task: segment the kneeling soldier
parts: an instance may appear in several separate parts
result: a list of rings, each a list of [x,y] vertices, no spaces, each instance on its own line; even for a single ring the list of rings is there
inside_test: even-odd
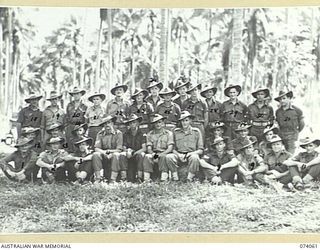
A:
[[[320,139],[312,139],[308,137],[300,140],[300,147],[304,148],[307,152],[301,152],[282,163],[289,167],[289,170],[292,177],[292,181],[295,187],[299,190],[303,189],[306,183],[307,186],[311,184],[311,181],[319,177],[320,173],[320,160],[319,153],[315,150],[320,144]]]
[[[173,136],[172,132],[164,128],[164,117],[158,114],[155,114],[150,123],[154,125],[154,129],[150,131],[147,135],[147,153],[144,158],[143,163],[144,181],[150,181],[150,175],[154,170],[153,168],[155,163],[158,163],[159,169],[161,173],[161,181],[166,181],[168,178],[168,172],[169,170],[166,164],[166,155],[172,152],[174,142],[173,141]],[[178,179],[177,173],[175,170],[173,173],[173,179],[176,180]],[[138,177],[141,178],[141,169],[138,169]]]
[[[92,145],[93,139],[88,137],[83,137],[79,139],[73,144],[79,149],[74,153],[70,155],[68,155],[65,159],[68,173],[68,177],[70,181],[75,181],[75,183],[79,184],[83,184],[86,182],[90,181],[91,177],[93,176],[93,172],[92,159],[93,151],[88,148]]]
[[[50,184],[55,182],[56,181],[65,181],[66,179],[65,166],[65,162],[64,160],[68,153],[65,150],[61,149],[61,145],[66,141],[62,138],[52,138],[47,141],[47,145],[50,149],[45,151],[41,153],[36,163],[38,166],[42,168],[42,178],[45,183],[47,183],[46,182]]]
[[[23,138],[19,138],[17,143],[15,146],[18,150],[0,160],[0,166],[4,172],[7,177],[12,180],[18,180],[20,181],[25,180],[32,181],[36,180],[39,169],[36,165],[37,157],[37,153],[32,150],[33,146],[33,140],[31,139],[25,138],[21,137]],[[10,162],[14,162],[14,167],[9,164]]]
[[[220,137],[215,139],[212,145],[215,149],[206,155],[200,161],[200,165],[202,168],[205,175],[206,179],[211,181],[214,183],[218,184],[222,182],[228,182],[234,184],[235,175],[238,169],[238,161],[233,153],[227,150],[227,138]]]
[[[24,137],[29,138],[27,139],[33,140],[33,150],[38,153],[38,154],[42,152],[42,149],[40,141],[40,128],[26,127],[25,127],[21,129],[21,136]]]
[[[192,181],[196,174],[199,170],[200,165],[199,164],[200,158],[199,156],[203,154],[204,147],[203,143],[202,134],[198,128],[191,127],[191,119],[192,115],[187,111],[183,111],[179,120],[181,122],[182,128],[178,128],[174,130],[174,139],[175,147],[172,154],[168,154],[166,158],[167,160],[167,165],[169,169],[173,174],[173,178],[177,172],[179,167],[178,163],[186,162],[188,164],[187,169],[188,172],[187,181]]]
[[[126,181],[126,160],[125,156],[120,154],[122,150],[123,146],[123,135],[121,131],[114,129],[114,122],[116,121],[116,117],[110,116],[106,116],[99,125],[105,127],[97,135],[95,146],[95,151],[96,151],[93,155],[92,159],[95,177],[95,182],[97,183],[101,181],[101,176],[100,172],[103,168],[104,172],[104,177],[108,179],[111,183],[116,181],[119,172],[121,172],[121,179]],[[111,167],[109,166],[111,162]]]

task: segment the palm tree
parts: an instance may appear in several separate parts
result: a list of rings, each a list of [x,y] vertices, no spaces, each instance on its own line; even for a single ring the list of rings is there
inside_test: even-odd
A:
[[[160,54],[159,59],[160,57],[159,64],[160,62],[159,69],[159,80],[165,85],[169,84],[168,83],[168,36],[169,28],[168,30],[169,20],[169,9],[162,9],[161,12],[161,19],[160,30],[161,28],[160,35]]]

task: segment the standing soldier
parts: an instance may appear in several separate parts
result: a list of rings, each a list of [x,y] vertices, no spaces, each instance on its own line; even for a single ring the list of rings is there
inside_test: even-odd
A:
[[[127,168],[126,170],[127,165],[125,164],[126,160],[125,156],[120,154],[123,148],[123,135],[121,131],[114,128],[114,124],[117,118],[112,116],[108,116],[103,118],[100,125],[105,127],[97,135],[95,146],[95,152],[92,159],[95,177],[95,182],[101,182],[101,176],[100,171],[104,169],[104,177],[108,179],[111,183],[115,182],[120,171],[121,176],[121,180],[126,180],[127,176],[126,175]]]
[[[125,133],[123,137],[123,151],[121,154],[125,155],[127,159],[128,168],[127,173],[127,180],[131,182],[135,182],[138,169],[139,165],[142,169],[143,159],[146,149],[146,139],[139,127],[140,122],[142,121],[142,117],[139,117],[135,114],[131,114],[124,124],[128,124],[129,128]],[[141,181],[142,173],[140,173],[139,181]]]
[[[241,122],[243,122],[247,121],[248,112],[248,108],[245,104],[238,100],[238,96],[240,95],[241,91],[241,86],[239,85],[230,85],[224,90],[224,94],[229,97],[229,100],[225,101],[222,105],[221,110],[222,119],[225,124],[227,129],[225,133],[226,135],[232,139],[236,138],[235,130]]]
[[[200,167],[200,157],[203,153],[204,147],[203,142],[202,135],[199,129],[191,126],[191,121],[192,115],[187,111],[183,111],[179,120],[181,123],[181,128],[176,128],[174,131],[174,145],[173,153],[166,156],[167,164],[168,169],[172,172],[173,177],[175,177],[178,169],[181,175],[184,169],[177,164],[186,163],[187,165],[187,170],[188,174],[187,177],[187,181],[193,181],[194,178]]]
[[[67,106],[66,111],[66,125],[65,129],[66,141],[69,147],[73,147],[74,146],[69,144],[71,144],[72,132],[75,126],[75,125],[82,124],[86,121],[84,116],[87,109],[87,106],[83,103],[81,99],[82,97],[86,92],[86,91],[77,87],[74,87],[73,90],[69,91],[69,93],[73,99]]]
[[[51,102],[51,105],[46,108],[43,112],[42,118],[41,120],[42,138],[44,145],[49,137],[49,135],[46,130],[50,126],[55,123],[59,124],[64,125],[65,121],[65,114],[64,110],[59,107],[59,102],[61,101],[62,95],[63,94],[59,94],[55,91],[51,91],[50,96],[47,100]]]
[[[22,180],[34,181],[36,180],[39,169],[36,165],[37,157],[37,153],[32,150],[33,146],[33,140],[24,137],[20,137],[15,146],[18,150],[0,160],[0,166],[3,171],[8,178],[12,180],[17,180],[24,181]],[[14,162],[14,167],[9,164],[10,162]]]
[[[272,107],[268,104],[266,103],[269,103],[265,100],[270,97],[270,93],[268,89],[264,88],[261,88],[252,93],[252,96],[257,99],[254,102],[248,106],[249,116],[249,120],[252,125],[250,132],[251,135],[256,137],[259,143],[260,142],[262,141],[263,131],[266,126],[271,125],[273,124],[274,120],[274,112]]]
[[[145,134],[149,132],[150,117],[154,112],[153,106],[148,102],[145,100],[149,93],[145,90],[137,87],[131,97],[134,101],[127,111],[127,116],[132,115],[130,114],[135,114],[139,117],[142,117],[141,123],[140,123],[139,127],[142,131],[144,135]]]
[[[294,153],[296,148],[295,144],[298,138],[299,132],[301,132],[305,125],[304,120],[303,114],[302,110],[297,107],[291,104],[291,100],[293,96],[293,91],[285,92],[281,90],[278,97],[274,98],[278,102],[280,102],[280,106],[276,112],[276,120],[279,126],[279,134],[282,139],[284,144],[286,148],[290,153]]]
[[[154,129],[150,131],[147,135],[147,142],[146,144],[147,148],[147,152],[145,156],[143,161],[143,165],[144,181],[150,181],[150,176],[154,171],[154,166],[156,162],[161,173],[161,181],[165,181],[169,178],[168,173],[169,169],[166,163],[166,155],[172,152],[173,148],[173,136],[172,132],[164,128],[164,117],[156,113],[150,123],[154,125]],[[175,170],[173,177],[174,180],[178,180],[178,176]]]
[[[175,87],[175,91],[177,91],[179,95],[180,96],[173,101],[178,104],[181,109],[182,109],[184,103],[189,97],[188,93],[187,95],[188,85],[190,85],[190,82],[186,81],[187,80],[183,81],[182,79],[178,79],[178,80]]]
[[[208,106],[208,123],[211,124],[221,120],[221,113],[220,115],[221,109],[221,105],[222,105],[219,101],[215,100],[215,95],[217,91],[217,88],[213,86],[209,85],[206,85],[201,91],[200,93],[202,97],[204,97]]]
[[[156,79],[152,78],[149,81],[149,85],[147,88],[150,94],[146,99],[147,102],[151,103],[154,111],[157,105],[158,105],[161,100],[160,96],[159,95],[160,90],[163,88],[163,84],[162,83],[157,81]]]
[[[205,127],[207,127],[208,123],[208,106],[206,102],[201,99],[198,95],[200,84],[196,84],[198,85],[191,85],[187,92],[191,95],[190,96],[184,103],[182,107],[182,110],[188,111],[194,118],[192,122],[192,126],[197,128],[201,131],[202,136],[203,141],[205,137]]]
[[[125,124],[123,123],[126,117],[125,116],[127,110],[130,105],[130,102],[124,99],[123,96],[126,91],[127,91],[128,87],[127,85],[122,85],[118,83],[117,83],[115,87],[111,89],[111,93],[116,97],[107,103],[106,112],[107,115],[111,115],[116,117],[117,119],[115,123],[115,128],[120,130],[123,133],[125,133],[127,128]]]
[[[38,94],[36,94],[32,92],[25,100],[26,103],[30,103],[28,104],[30,105],[24,108],[18,113],[17,128],[18,133],[18,137],[20,137],[21,133],[21,128],[25,127],[29,127],[40,128],[42,115],[42,111],[40,111],[39,106],[39,101],[42,97],[42,95]]]
[[[93,139],[93,144],[94,146],[95,142],[98,132],[103,128],[100,125],[105,114],[105,110],[104,109],[101,105],[102,101],[104,101],[106,97],[105,94],[99,93],[95,93],[90,96],[89,96],[88,100],[93,103],[93,106],[89,107],[86,112],[85,114],[86,122],[88,125],[88,137],[89,137]]]
[[[166,126],[167,129],[172,130],[177,126],[178,119],[180,118],[181,110],[179,106],[171,100],[175,96],[176,92],[171,89],[167,87],[160,91],[159,95],[163,98],[163,101],[159,103],[157,107],[156,108],[155,113],[159,114],[166,118],[165,120]]]

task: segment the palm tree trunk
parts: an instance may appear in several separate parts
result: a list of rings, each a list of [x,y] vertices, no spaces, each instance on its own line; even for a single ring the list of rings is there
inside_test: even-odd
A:
[[[113,74],[112,76],[113,70],[113,57],[112,38],[112,9],[108,9],[107,12],[108,31],[108,55],[109,53],[108,62],[109,65],[108,70],[108,81],[106,87],[107,87],[106,92],[107,90],[107,97],[109,100],[111,85],[113,82]]]
[[[230,81],[233,83],[237,84],[242,85],[242,76],[241,72],[242,58],[242,37],[243,15],[243,10],[241,9],[234,9],[233,16],[233,26],[232,41],[231,64]]]
[[[0,108],[0,113],[3,114],[5,113],[5,108],[4,110],[6,99],[4,98],[5,96],[5,85],[3,81],[3,45],[3,25],[1,21],[0,22]]]
[[[85,61],[86,49],[85,51],[86,46],[87,32],[86,26],[87,16],[87,8],[85,8],[84,12],[84,17],[82,27],[83,31],[82,44],[82,53],[81,57],[80,74],[80,88],[82,88],[84,87],[85,73]]]
[[[5,39],[6,47],[6,53],[5,80],[5,112],[7,116],[11,115],[10,113],[9,115],[10,109],[10,102],[11,104],[10,97],[10,84],[12,65],[12,54],[11,50],[12,40],[12,13],[10,7],[8,10],[8,33]]]
[[[89,86],[90,89],[94,89],[98,91],[99,91],[100,87],[100,78],[101,56],[101,45],[102,39],[103,25],[103,21],[104,20],[100,19],[99,33],[98,42],[97,53],[96,66],[96,70],[95,77],[94,86]]]
[[[168,37],[169,31],[168,27],[169,23],[169,9],[162,9],[161,12],[161,20],[160,27],[161,31],[160,36],[160,54],[159,59],[160,57],[159,63],[160,61],[159,70],[159,80],[166,86],[168,82]]]

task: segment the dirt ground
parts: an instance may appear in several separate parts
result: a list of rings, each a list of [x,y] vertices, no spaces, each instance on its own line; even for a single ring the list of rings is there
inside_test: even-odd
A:
[[[319,190],[313,191],[309,190],[293,193],[284,191],[278,194],[272,189],[263,186],[258,189],[248,188],[241,185],[231,186],[213,186],[209,184],[191,183],[157,183],[136,185],[128,183],[111,185],[103,184],[96,186],[74,186],[67,184],[41,185],[14,183],[1,176],[0,181],[0,223],[0,233],[29,232],[124,232],[230,232],[239,233],[243,232],[302,233],[320,233],[320,195]]]

